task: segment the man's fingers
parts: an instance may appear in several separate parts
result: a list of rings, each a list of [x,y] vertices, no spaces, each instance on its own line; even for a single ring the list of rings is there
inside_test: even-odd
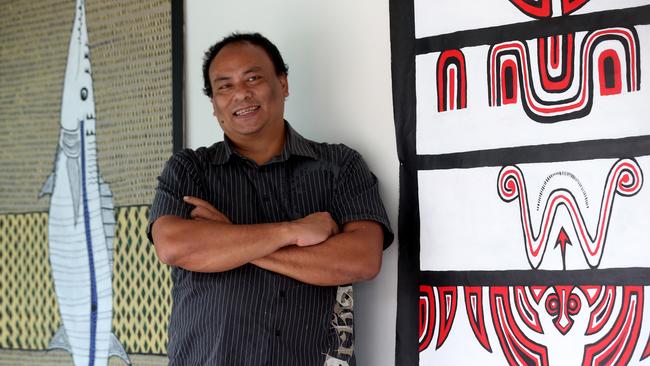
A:
[[[340,232],[338,224],[334,221],[332,219],[331,225],[332,223],[332,235],[335,235],[339,233]]]
[[[203,207],[199,206],[196,206],[190,213],[190,217],[194,219],[202,219],[213,220],[214,218],[214,214],[210,211]]]
[[[228,217],[215,208],[212,204],[202,199],[196,197],[190,196],[184,196],[183,199],[186,203],[196,206],[192,211],[191,216],[192,218],[199,219],[199,218],[209,220],[218,221],[231,224],[231,222]]]
[[[231,224],[231,221],[224,215],[216,209],[212,210],[205,208],[206,207],[196,206],[190,213],[190,217],[193,219],[198,219],[216,221]]]
[[[191,196],[184,196],[183,199],[186,203],[199,207],[199,206],[207,208],[213,208],[213,206],[208,202],[199,198]]]
[[[229,218],[219,211],[215,209],[214,216],[215,214],[215,220],[230,224],[232,223],[229,219]]]
[[[299,230],[296,244],[299,246],[306,246],[318,244],[326,240],[331,236],[339,233],[339,227],[328,212],[316,212],[295,221],[299,226]]]

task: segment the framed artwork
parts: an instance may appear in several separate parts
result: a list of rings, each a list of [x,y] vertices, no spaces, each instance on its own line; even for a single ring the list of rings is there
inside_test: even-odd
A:
[[[112,364],[166,364],[167,323],[171,307],[169,270],[159,262],[146,236],[147,216],[159,173],[168,157],[183,145],[182,81],[183,77],[183,5],[181,0],[153,0],[144,2],[91,0],[61,1],[4,1],[0,7],[0,92],[0,264],[0,365],[103,365]]]
[[[400,171],[399,264],[397,338],[397,365],[455,365],[479,363],[483,365],[650,365],[650,252],[647,248],[650,240],[650,192],[643,179],[650,168],[650,92],[650,56],[650,2],[631,0],[604,2],[584,0],[400,1],[390,1],[393,91]]]

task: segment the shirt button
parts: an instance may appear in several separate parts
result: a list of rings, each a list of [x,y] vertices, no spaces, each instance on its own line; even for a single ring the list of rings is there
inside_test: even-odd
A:
[[[265,202],[268,202],[269,200],[269,195],[265,194],[262,196],[262,200]]]
[[[281,332],[280,329],[276,329],[275,335],[277,336],[275,337],[279,337],[281,336]]]
[[[282,291],[279,291],[279,295],[282,299],[283,298],[286,296],[286,292],[284,290],[280,290]]]

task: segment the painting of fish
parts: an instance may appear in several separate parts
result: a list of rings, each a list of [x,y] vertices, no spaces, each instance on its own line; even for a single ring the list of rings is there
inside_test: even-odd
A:
[[[115,228],[114,207],[110,188],[100,175],[97,158],[95,105],[84,0],[77,0],[64,77],[59,136],[53,170],[43,186],[40,196],[50,194],[48,227],[49,255],[57,300],[63,325],[53,336],[48,348],[67,350],[72,356],[75,365],[106,366],[110,356],[118,356],[127,364],[131,363],[122,345],[111,331],[112,317],[112,287],[113,243]]]

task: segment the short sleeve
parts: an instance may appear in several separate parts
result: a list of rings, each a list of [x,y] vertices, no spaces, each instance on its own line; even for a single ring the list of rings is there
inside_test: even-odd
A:
[[[334,219],[340,224],[344,224],[351,221],[364,220],[370,220],[375,221],[382,225],[384,233],[384,249],[388,247],[393,241],[394,235],[391,229],[387,214],[381,199],[378,188],[378,180],[369,169],[359,153],[352,151],[352,154],[342,167],[339,176],[334,193],[332,214]]]
[[[147,235],[151,243],[153,243],[151,232],[152,225],[159,217],[168,215],[189,218],[193,206],[184,202],[183,196],[192,196],[201,197],[203,192],[200,182],[197,178],[197,163],[190,158],[188,149],[172,156],[166,164],[161,174],[158,178],[158,185],[156,189],[154,198],[149,215],[149,223],[147,227]]]

